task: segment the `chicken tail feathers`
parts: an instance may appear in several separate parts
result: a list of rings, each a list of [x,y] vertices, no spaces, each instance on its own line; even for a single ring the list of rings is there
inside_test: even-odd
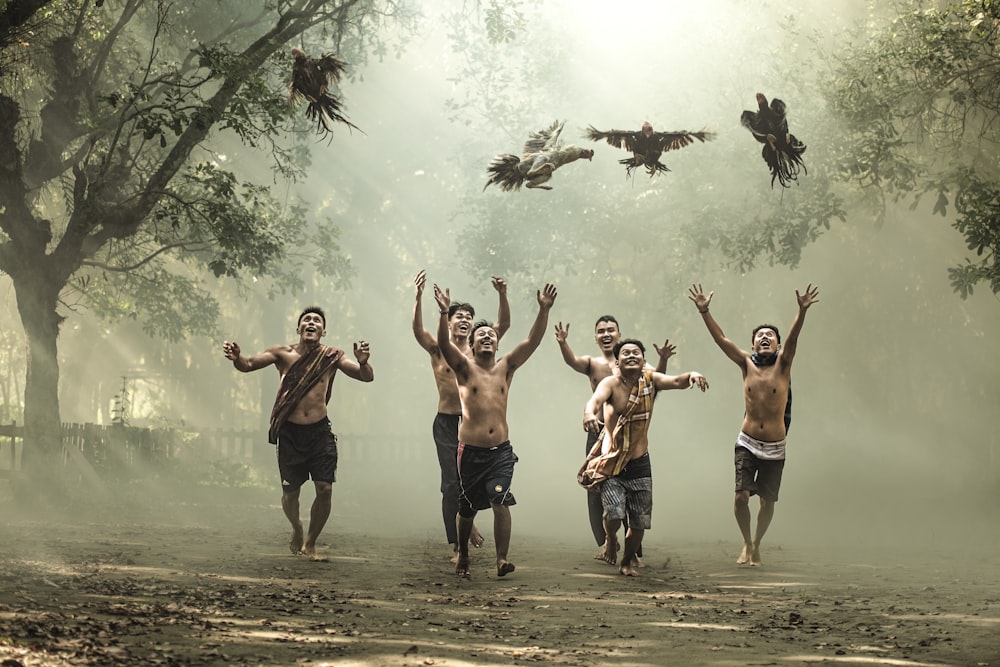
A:
[[[315,100],[310,101],[306,110],[306,117],[316,123],[318,133],[323,134],[332,132],[334,122],[340,122],[354,129],[361,130],[344,116],[341,104],[338,99],[328,93],[324,94]]]
[[[520,157],[510,154],[502,154],[496,156],[490,164],[487,171],[491,174],[483,189],[484,191],[491,185],[495,184],[506,192],[519,190],[526,177],[518,169]]]
[[[625,159],[619,160],[619,164],[625,165],[626,169],[627,179],[632,179],[634,170],[640,167],[644,167],[647,173],[651,178],[658,173],[665,173],[671,171],[667,166],[658,160],[645,162],[634,157]]]
[[[763,146],[762,155],[772,174],[771,186],[774,187],[775,179],[783,187],[789,187],[791,183],[797,181],[800,172],[805,174],[809,173],[801,156],[806,151],[806,146],[793,135],[789,134],[785,137],[777,138],[773,149],[768,142]]]

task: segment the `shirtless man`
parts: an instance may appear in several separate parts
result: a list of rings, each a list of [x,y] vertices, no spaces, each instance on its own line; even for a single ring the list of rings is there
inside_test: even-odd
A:
[[[438,410],[432,428],[441,474],[442,514],[448,543],[451,548],[452,562],[457,562],[458,554],[457,523],[459,496],[459,487],[457,461],[459,424],[461,416],[461,403],[454,373],[444,359],[435,337],[423,326],[422,309],[422,296],[426,282],[426,272],[422,269],[415,277],[416,296],[412,325],[414,337],[420,345],[429,355],[439,397]],[[471,356],[468,337],[476,313],[470,304],[457,302],[449,305],[448,324],[452,341],[466,356]],[[499,296],[498,316],[495,329],[500,339],[509,328],[510,314],[506,283],[501,277],[493,276],[492,283]],[[484,540],[477,528],[473,525],[470,542],[477,548],[482,546]]]
[[[789,394],[791,366],[797,350],[797,342],[808,308],[818,300],[818,288],[809,284],[803,295],[796,290],[798,310],[783,346],[777,327],[767,324],[759,325],[752,333],[752,352],[745,351],[727,337],[708,309],[714,292],[705,295],[699,283],[689,288],[689,297],[695,304],[716,344],[742,371],[745,414],[735,446],[735,493],[734,512],[743,540],[743,549],[736,563],[756,566],[763,565],[760,553],[760,543],[772,520],[780,486],[785,457],[787,427],[785,418],[786,406]],[[751,538],[751,515],[748,498],[755,494],[761,496],[755,532]]]
[[[638,576],[636,558],[646,530],[651,527],[652,496],[652,475],[648,451],[648,432],[656,393],[663,390],[682,389],[697,386],[704,392],[708,387],[706,377],[694,371],[677,376],[669,376],[649,368],[645,360],[643,343],[634,339],[623,339],[614,347],[619,372],[601,380],[584,409],[583,428],[592,433],[604,433],[599,458],[610,465],[600,468],[607,476],[601,484],[601,497],[604,509],[604,522],[606,537],[603,560],[613,564],[618,556],[618,530],[627,515],[629,524],[625,537],[625,546],[619,573],[628,576]]]
[[[278,464],[282,487],[282,509],[292,528],[289,546],[292,553],[306,555],[313,561],[328,561],[317,553],[316,542],[331,512],[332,490],[338,459],[337,445],[328,416],[327,406],[337,370],[356,380],[370,383],[374,378],[368,342],[362,340],[353,344],[356,361],[347,358],[342,350],[322,345],[320,339],[326,335],[324,313],[319,307],[307,307],[299,317],[296,332],[301,336],[297,344],[271,346],[262,353],[244,358],[237,342],[223,342],[223,352],[237,370],[246,373],[274,364],[280,376],[278,393],[271,417],[269,441],[277,447]],[[300,486],[311,477],[317,493],[311,508],[308,532],[304,533],[299,513]]]
[[[589,376],[591,393],[596,389],[599,382],[617,371],[613,350],[621,337],[618,322],[613,315],[601,315],[595,323],[595,341],[601,352],[601,356],[575,355],[568,343],[569,323],[559,322],[555,328],[555,336],[565,363],[576,372]],[[603,547],[606,540],[603,517],[603,508],[599,493],[587,493],[587,500],[589,521],[595,541],[602,549],[595,555],[596,559],[604,560],[606,555]],[[654,346],[659,358],[656,370],[661,373],[665,373],[669,358],[675,354],[676,347],[665,340],[663,347]],[[584,455],[588,455],[596,442],[597,432],[588,432]],[[642,556],[641,550],[637,556]]]
[[[461,489],[458,526],[459,555],[456,565],[456,574],[466,578],[470,573],[468,545],[475,515],[480,510],[492,508],[494,517],[494,533],[497,575],[501,577],[514,571],[515,565],[507,560],[511,530],[510,506],[516,503],[510,489],[516,457],[509,441],[507,415],[509,388],[515,371],[523,365],[540,344],[547,326],[549,312],[557,295],[555,286],[548,284],[537,292],[539,311],[526,339],[515,346],[509,353],[497,358],[497,331],[485,321],[475,324],[470,334],[471,358],[465,355],[452,341],[447,318],[451,302],[449,290],[434,285],[434,294],[440,313],[437,340],[444,358],[455,374],[462,404],[462,417],[459,429],[458,469]]]

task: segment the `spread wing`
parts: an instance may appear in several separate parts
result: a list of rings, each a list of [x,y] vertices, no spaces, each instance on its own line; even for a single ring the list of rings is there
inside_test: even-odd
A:
[[[639,132],[631,131],[610,130],[606,132],[598,130],[592,126],[589,126],[585,132],[586,137],[594,141],[606,140],[609,145],[632,152],[635,150],[636,136],[641,134]]]
[[[715,138],[715,133],[708,131],[690,132],[684,130],[672,132],[654,132],[651,138],[659,150],[663,152],[680,149],[697,141],[704,142]]]
[[[562,130],[565,121],[555,121],[550,127],[533,133],[530,135],[523,148],[523,155],[528,156],[546,150],[553,149],[559,145],[559,136]]]
[[[337,84],[340,80],[346,69],[347,65],[346,61],[340,59],[331,53],[326,53],[316,61],[316,65],[319,70],[326,78],[330,85]]]

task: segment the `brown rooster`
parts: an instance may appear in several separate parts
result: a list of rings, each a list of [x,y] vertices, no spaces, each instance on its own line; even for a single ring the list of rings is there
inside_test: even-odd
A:
[[[317,123],[317,131],[321,134],[332,132],[332,122],[342,122],[350,128],[359,129],[342,114],[340,101],[329,92],[329,87],[337,85],[348,64],[332,54],[324,54],[318,59],[312,58],[297,48],[293,48],[291,52],[294,59],[291,79],[289,83],[289,103],[298,105],[303,100],[309,101],[305,116]]]
[[[751,132],[757,141],[763,144],[762,157],[770,169],[772,176],[772,189],[776,178],[782,187],[789,187],[789,183],[797,180],[800,171],[807,173],[802,156],[807,147],[788,131],[786,113],[786,105],[782,100],[775,98],[768,104],[767,98],[762,93],[757,93],[756,98],[758,105],[758,111],[743,110],[740,123]]]
[[[663,152],[680,149],[697,141],[703,142],[715,138],[715,133],[706,131],[690,132],[685,130],[672,132],[656,132],[647,120],[639,131],[630,131],[612,130],[605,132],[600,131],[589,125],[586,136],[593,141],[606,140],[609,145],[632,152],[634,157],[618,161],[626,167],[627,177],[631,177],[635,168],[644,167],[651,178],[657,173],[670,171],[659,159]]]
[[[502,154],[495,157],[487,169],[492,174],[483,189],[495,183],[504,191],[519,190],[523,182],[527,188],[552,189],[552,187],[544,184],[549,181],[557,168],[581,158],[592,159],[594,151],[574,145],[563,146],[559,138],[565,122],[556,121],[549,128],[532,133],[524,145],[521,157],[511,154]]]

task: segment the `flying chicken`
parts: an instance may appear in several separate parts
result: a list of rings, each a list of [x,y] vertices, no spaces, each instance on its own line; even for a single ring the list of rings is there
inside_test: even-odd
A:
[[[293,48],[291,52],[294,59],[291,79],[289,83],[289,104],[299,104],[304,100],[308,101],[305,117],[317,123],[317,131],[321,134],[331,133],[334,121],[344,123],[350,128],[359,129],[342,114],[340,100],[329,92],[330,87],[338,84],[347,64],[329,52],[317,59],[312,58],[297,48]]]
[[[521,158],[512,154],[500,154],[495,157],[487,169],[492,174],[483,189],[495,183],[504,191],[519,190],[523,182],[527,188],[551,190],[552,186],[543,185],[550,180],[554,171],[560,167],[581,158],[592,159],[594,151],[574,145],[563,145],[559,138],[565,122],[556,121],[549,128],[532,133],[524,145]]]
[[[644,167],[651,178],[657,173],[671,171],[659,160],[663,152],[680,149],[697,141],[703,142],[715,138],[715,133],[706,131],[690,132],[685,130],[672,132],[655,132],[648,121],[643,123],[641,131],[630,131],[612,130],[605,132],[600,131],[589,125],[586,136],[593,141],[606,140],[609,145],[632,152],[634,157],[620,160],[620,164],[625,165],[628,179],[632,176],[633,170],[639,167]]]
[[[762,93],[757,93],[756,98],[758,105],[758,111],[743,110],[740,123],[749,130],[757,141],[763,144],[762,157],[770,169],[772,176],[772,189],[776,178],[782,187],[789,187],[790,182],[797,180],[800,171],[808,173],[801,156],[807,147],[788,131],[785,102],[774,97],[769,104],[767,99]]]

